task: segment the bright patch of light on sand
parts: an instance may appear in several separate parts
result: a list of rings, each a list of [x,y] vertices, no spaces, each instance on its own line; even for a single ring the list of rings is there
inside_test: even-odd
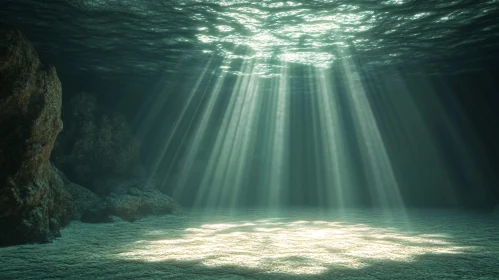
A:
[[[389,260],[403,262],[410,262],[417,256],[434,253],[443,254],[454,254],[462,252],[470,247],[457,246],[446,240],[446,236],[438,234],[419,234],[412,232],[404,232],[393,229],[372,227],[365,224],[352,224],[323,221],[306,221],[284,222],[274,219],[240,223],[206,224],[196,228],[187,228],[182,236],[157,240],[139,241],[131,245],[130,250],[120,254],[120,258],[150,262],[189,261],[199,262],[206,266],[219,267],[225,266],[242,267],[270,273],[299,274],[319,274],[333,268],[362,268],[377,260]]]

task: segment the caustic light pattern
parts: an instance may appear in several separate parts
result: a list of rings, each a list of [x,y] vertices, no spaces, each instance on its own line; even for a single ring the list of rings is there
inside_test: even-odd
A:
[[[285,221],[275,218],[242,223],[206,224],[196,228],[187,228],[182,236],[178,238],[157,240],[139,241],[132,245],[130,250],[120,254],[120,258],[150,262],[173,261],[198,261],[207,266],[218,267],[228,266],[254,269],[271,273],[300,274],[320,274],[331,268],[342,267],[355,269],[365,267],[370,261],[383,260],[410,262],[417,256],[425,254],[461,254],[472,247],[458,246],[446,240],[446,236],[442,234],[426,234],[406,232],[388,228],[377,228],[366,225],[326,221]],[[167,234],[152,231],[150,235]]]

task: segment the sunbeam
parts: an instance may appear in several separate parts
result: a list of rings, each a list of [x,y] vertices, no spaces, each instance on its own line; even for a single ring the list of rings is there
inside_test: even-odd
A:
[[[499,279],[499,129],[499,0],[424,1],[420,0],[184,0],[114,1],[98,0],[58,1],[0,0],[0,279],[91,279],[314,280]]]
[[[347,198],[345,194],[352,186],[349,176],[353,167],[349,164],[349,159],[347,154],[348,148],[345,143],[346,133],[340,112],[341,108],[338,104],[338,97],[336,92],[333,92],[328,78],[330,76],[328,71],[315,69],[311,74],[316,77],[315,83],[316,87],[314,92],[318,95],[312,100],[317,100],[312,113],[320,115],[318,120],[314,120],[317,129],[315,137],[321,141],[322,145],[317,145],[318,153],[316,157],[324,162],[324,174],[322,174],[324,184],[318,186],[322,200],[322,204],[326,206],[333,206],[343,208]]]
[[[209,125],[213,117],[216,104],[221,95],[222,87],[225,81],[226,72],[222,72],[216,81],[215,85],[209,94],[206,104],[201,114],[199,123],[195,129],[193,138],[187,148],[187,152],[182,169],[176,183],[176,187],[173,192],[177,195],[181,195],[187,184],[192,184],[192,174],[194,166],[198,159],[199,154],[205,144],[203,141],[206,141],[207,134],[209,129]]]
[[[365,200],[358,192],[366,188],[370,195],[371,205],[384,208],[404,208],[398,184],[378,122],[360,76],[353,62],[347,59],[340,61],[344,84],[335,84],[334,71],[308,66],[308,76],[302,77],[305,89],[311,97],[309,105],[311,122],[307,130],[312,133],[296,135],[301,140],[296,143],[311,143],[310,148],[290,144],[290,126],[305,125],[292,120],[290,110],[292,100],[290,98],[297,90],[290,86],[290,65],[282,63],[279,77],[263,78],[259,71],[261,60],[244,60],[240,66],[242,75],[238,75],[233,83],[226,79],[228,71],[214,72],[210,77],[216,77],[215,84],[198,105],[194,115],[199,115],[189,141],[185,140],[187,133],[182,136],[181,144],[186,145],[181,169],[175,184],[174,195],[181,195],[188,190],[196,190],[194,207],[221,207],[236,208],[244,203],[249,193],[259,190],[254,204],[274,208],[290,204],[289,197],[296,188],[316,190],[318,205],[322,207],[343,209]],[[192,105],[193,96],[199,91],[207,92],[199,87],[206,78],[209,61],[195,84],[159,156],[154,169],[155,173],[180,125],[184,120],[187,108]],[[313,181],[303,181],[299,187],[289,179],[293,171],[289,160],[305,152],[312,165],[308,167],[314,177]],[[360,160],[355,159],[354,149],[359,150]],[[232,88],[227,92],[222,91],[223,87],[230,84]],[[174,162],[182,149],[176,148]],[[231,61],[227,60],[221,65],[229,65]],[[360,176],[365,176],[365,180],[355,179]],[[221,102],[227,95],[229,101]],[[167,175],[171,172],[171,166],[166,171]],[[358,187],[363,181],[367,186]],[[351,119],[352,128],[348,128],[349,123]],[[217,130],[209,129],[216,126]]]
[[[394,207],[401,208],[404,206],[399,192],[399,188],[378,126],[377,121],[374,116],[366,92],[363,87],[361,78],[353,62],[347,58],[341,61],[346,87],[346,95],[352,114],[355,123],[354,126],[359,142],[358,144],[362,153],[363,167],[367,174],[369,181],[369,188],[373,201],[377,206],[384,207]]]
[[[267,145],[265,149],[265,153],[270,163],[266,173],[264,177],[267,181],[263,183],[268,189],[268,194],[264,192],[263,195],[267,196],[266,206],[270,208],[275,208],[282,204],[286,193],[286,183],[287,167],[286,163],[289,146],[287,139],[289,122],[289,103],[288,66],[283,63],[278,81],[277,91],[269,93],[272,99],[268,108],[270,111],[270,118],[264,128],[267,132],[265,141]]]
[[[242,181],[247,174],[248,169],[250,148],[253,143],[255,119],[255,113],[258,108],[257,103],[259,76],[253,72],[256,66],[255,61],[243,62],[243,71],[244,75],[239,76],[231,94],[227,108],[226,108],[220,129],[217,134],[215,144],[208,161],[207,167],[200,186],[200,191],[197,196],[195,205],[199,206],[206,205],[210,206],[231,205],[235,205],[239,198],[239,193]]]
[[[182,109],[180,114],[177,118],[170,133],[165,141],[162,148],[159,153],[153,166],[152,165],[151,178],[155,177],[159,167],[161,163],[164,159],[166,153],[170,147],[173,138],[178,135],[178,130],[182,122],[187,118],[186,113],[188,112],[188,108],[193,105],[192,103],[195,95],[198,93],[198,90],[201,83],[203,81],[208,70],[210,68],[213,57],[210,57],[203,70],[200,76],[198,77],[196,82],[189,94],[187,101]],[[195,114],[190,116],[191,118],[195,118]]]

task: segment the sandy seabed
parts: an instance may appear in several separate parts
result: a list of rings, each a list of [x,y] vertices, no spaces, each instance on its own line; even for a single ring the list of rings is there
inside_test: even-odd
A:
[[[201,211],[191,210],[176,216],[151,217],[133,223],[89,224],[74,222],[62,232],[63,237],[50,244],[28,245],[0,248],[0,279],[246,279],[436,279],[499,279],[499,218],[487,214],[453,211],[416,210],[391,212],[360,210],[326,211],[306,209],[290,209],[277,212],[253,209],[232,211]]]

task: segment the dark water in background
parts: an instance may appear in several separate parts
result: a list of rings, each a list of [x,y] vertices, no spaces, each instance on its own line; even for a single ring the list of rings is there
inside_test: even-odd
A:
[[[64,88],[65,101],[72,93],[84,90],[96,93],[112,109],[116,108],[127,115],[143,138],[145,162],[152,160],[170,132],[166,127],[172,127],[189,90],[212,56],[211,70],[217,75],[227,70],[229,74],[223,94],[229,96],[243,61],[255,58],[259,60],[262,76],[278,76],[282,62],[292,63],[292,87],[294,92],[302,92],[307,74],[303,65],[337,68],[341,58],[353,59],[360,68],[372,104],[382,132],[389,134],[389,124],[395,117],[384,111],[382,95],[392,87],[391,79],[402,79],[420,107],[431,107],[427,97],[434,94],[447,108],[456,126],[457,136],[476,135],[470,146],[478,149],[477,156],[481,164],[477,167],[491,176],[477,191],[484,191],[488,205],[499,195],[492,175],[499,165],[498,135],[496,121],[499,104],[497,90],[499,86],[495,75],[499,73],[499,0],[426,1],[416,0],[367,1],[247,1],[243,0],[217,1],[202,0],[180,1],[104,1],[93,0],[51,1],[5,0],[0,3],[0,22],[18,27],[35,46],[41,59],[56,66]],[[428,111],[425,118],[451,168],[463,198],[476,187],[465,173],[470,165],[464,164],[449,140],[456,136],[448,134],[437,120],[439,111]],[[166,95],[170,98],[159,115],[145,126],[142,121],[153,103]],[[425,191],[439,187],[431,184],[422,185],[415,174],[408,195],[416,195],[418,188],[423,190],[418,199],[426,200]],[[304,120],[295,130],[295,138],[310,132],[305,120],[311,116],[305,107],[297,107]],[[308,104],[306,95],[294,95],[293,104]],[[212,88],[215,80],[207,78],[202,87]],[[313,178],[311,173],[304,176],[303,182]],[[387,144],[398,142],[386,137]],[[432,197],[437,205],[441,196]],[[178,145],[183,141],[179,138],[173,141]],[[405,160],[393,152],[392,157]],[[305,151],[296,158],[307,156]],[[186,127],[181,133],[190,133]]]

